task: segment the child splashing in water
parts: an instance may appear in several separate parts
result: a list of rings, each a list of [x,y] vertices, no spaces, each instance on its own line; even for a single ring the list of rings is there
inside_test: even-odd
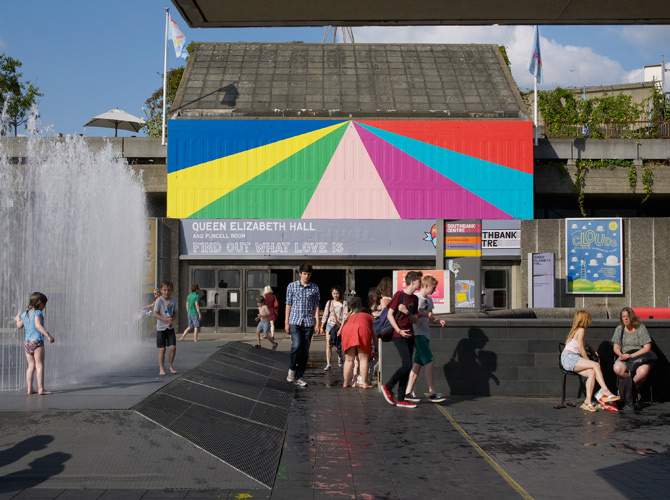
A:
[[[44,362],[45,356],[44,337],[46,336],[51,344],[55,339],[44,327],[44,317],[42,312],[46,306],[47,302],[47,297],[38,291],[31,294],[27,311],[19,314],[15,317],[17,328],[25,328],[25,338],[24,345],[28,366],[26,374],[27,388],[27,394],[35,394],[33,382],[33,377],[36,374],[39,395],[49,395],[53,393],[46,390],[44,386]]]

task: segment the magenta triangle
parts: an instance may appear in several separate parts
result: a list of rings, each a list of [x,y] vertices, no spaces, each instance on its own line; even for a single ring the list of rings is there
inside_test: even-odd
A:
[[[513,217],[417,160],[408,154],[375,135],[354,122],[357,131],[390,196],[402,219],[455,219],[468,218],[491,219],[513,219]]]

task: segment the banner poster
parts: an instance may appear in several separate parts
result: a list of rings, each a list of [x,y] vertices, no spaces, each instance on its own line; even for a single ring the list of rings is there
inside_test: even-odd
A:
[[[451,278],[448,271],[442,270],[435,270],[415,269],[423,273],[423,277],[432,276],[439,281],[434,292],[431,296],[435,307],[433,312],[436,314],[453,312],[450,297],[450,282]],[[403,290],[406,286],[405,277],[410,270],[395,270],[393,273],[393,287],[394,293],[398,291]]]
[[[390,257],[435,258],[435,220],[408,220],[270,219],[181,219],[180,224],[180,255],[194,259],[253,258],[294,259],[298,257],[323,258],[367,258]]]
[[[156,280],[156,271],[157,237],[156,231],[157,227],[157,222],[156,218],[151,218],[145,220],[145,241],[146,245],[145,250],[145,255],[143,263],[143,292],[151,293],[157,285]]]
[[[623,275],[622,218],[580,218],[578,219],[566,219],[566,293],[571,294],[623,294]]]

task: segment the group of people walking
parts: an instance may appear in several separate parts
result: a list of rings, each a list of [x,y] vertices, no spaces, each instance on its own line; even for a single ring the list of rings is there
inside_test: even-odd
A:
[[[412,271],[406,274],[406,288],[393,294],[391,278],[384,278],[377,287],[370,289],[366,307],[358,296],[345,302],[340,286],[331,287],[331,296],[324,308],[323,318],[319,322],[319,308],[320,298],[318,286],[310,282],[313,267],[304,263],[299,270],[300,279],[290,284],[287,289],[286,310],[286,330],[291,334],[292,346],[287,380],[305,388],[304,374],[312,338],[315,333],[326,335],[326,371],[332,370],[332,350],[337,351],[338,365],[343,367],[343,387],[373,388],[370,379],[370,361],[376,357],[379,348],[373,325],[374,320],[384,313],[394,329],[393,342],[401,358],[401,365],[382,387],[382,393],[388,403],[405,408],[415,408],[419,399],[412,390],[420,371],[424,366],[429,389],[428,401],[441,402],[446,398],[434,390],[434,358],[430,349],[430,323],[436,323],[444,327],[446,322],[435,320],[433,313],[434,306],[430,295],[435,291],[438,281],[432,276],[423,277],[421,272]],[[392,390],[398,384],[398,399],[394,399]]]

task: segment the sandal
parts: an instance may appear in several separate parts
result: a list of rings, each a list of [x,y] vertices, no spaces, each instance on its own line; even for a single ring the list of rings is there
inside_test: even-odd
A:
[[[612,394],[604,396],[600,399],[600,401],[605,402],[613,402],[618,401],[621,399],[620,396],[616,396]]]
[[[582,409],[589,412],[597,412],[597,411],[596,407],[592,404],[583,403],[580,407]]]

